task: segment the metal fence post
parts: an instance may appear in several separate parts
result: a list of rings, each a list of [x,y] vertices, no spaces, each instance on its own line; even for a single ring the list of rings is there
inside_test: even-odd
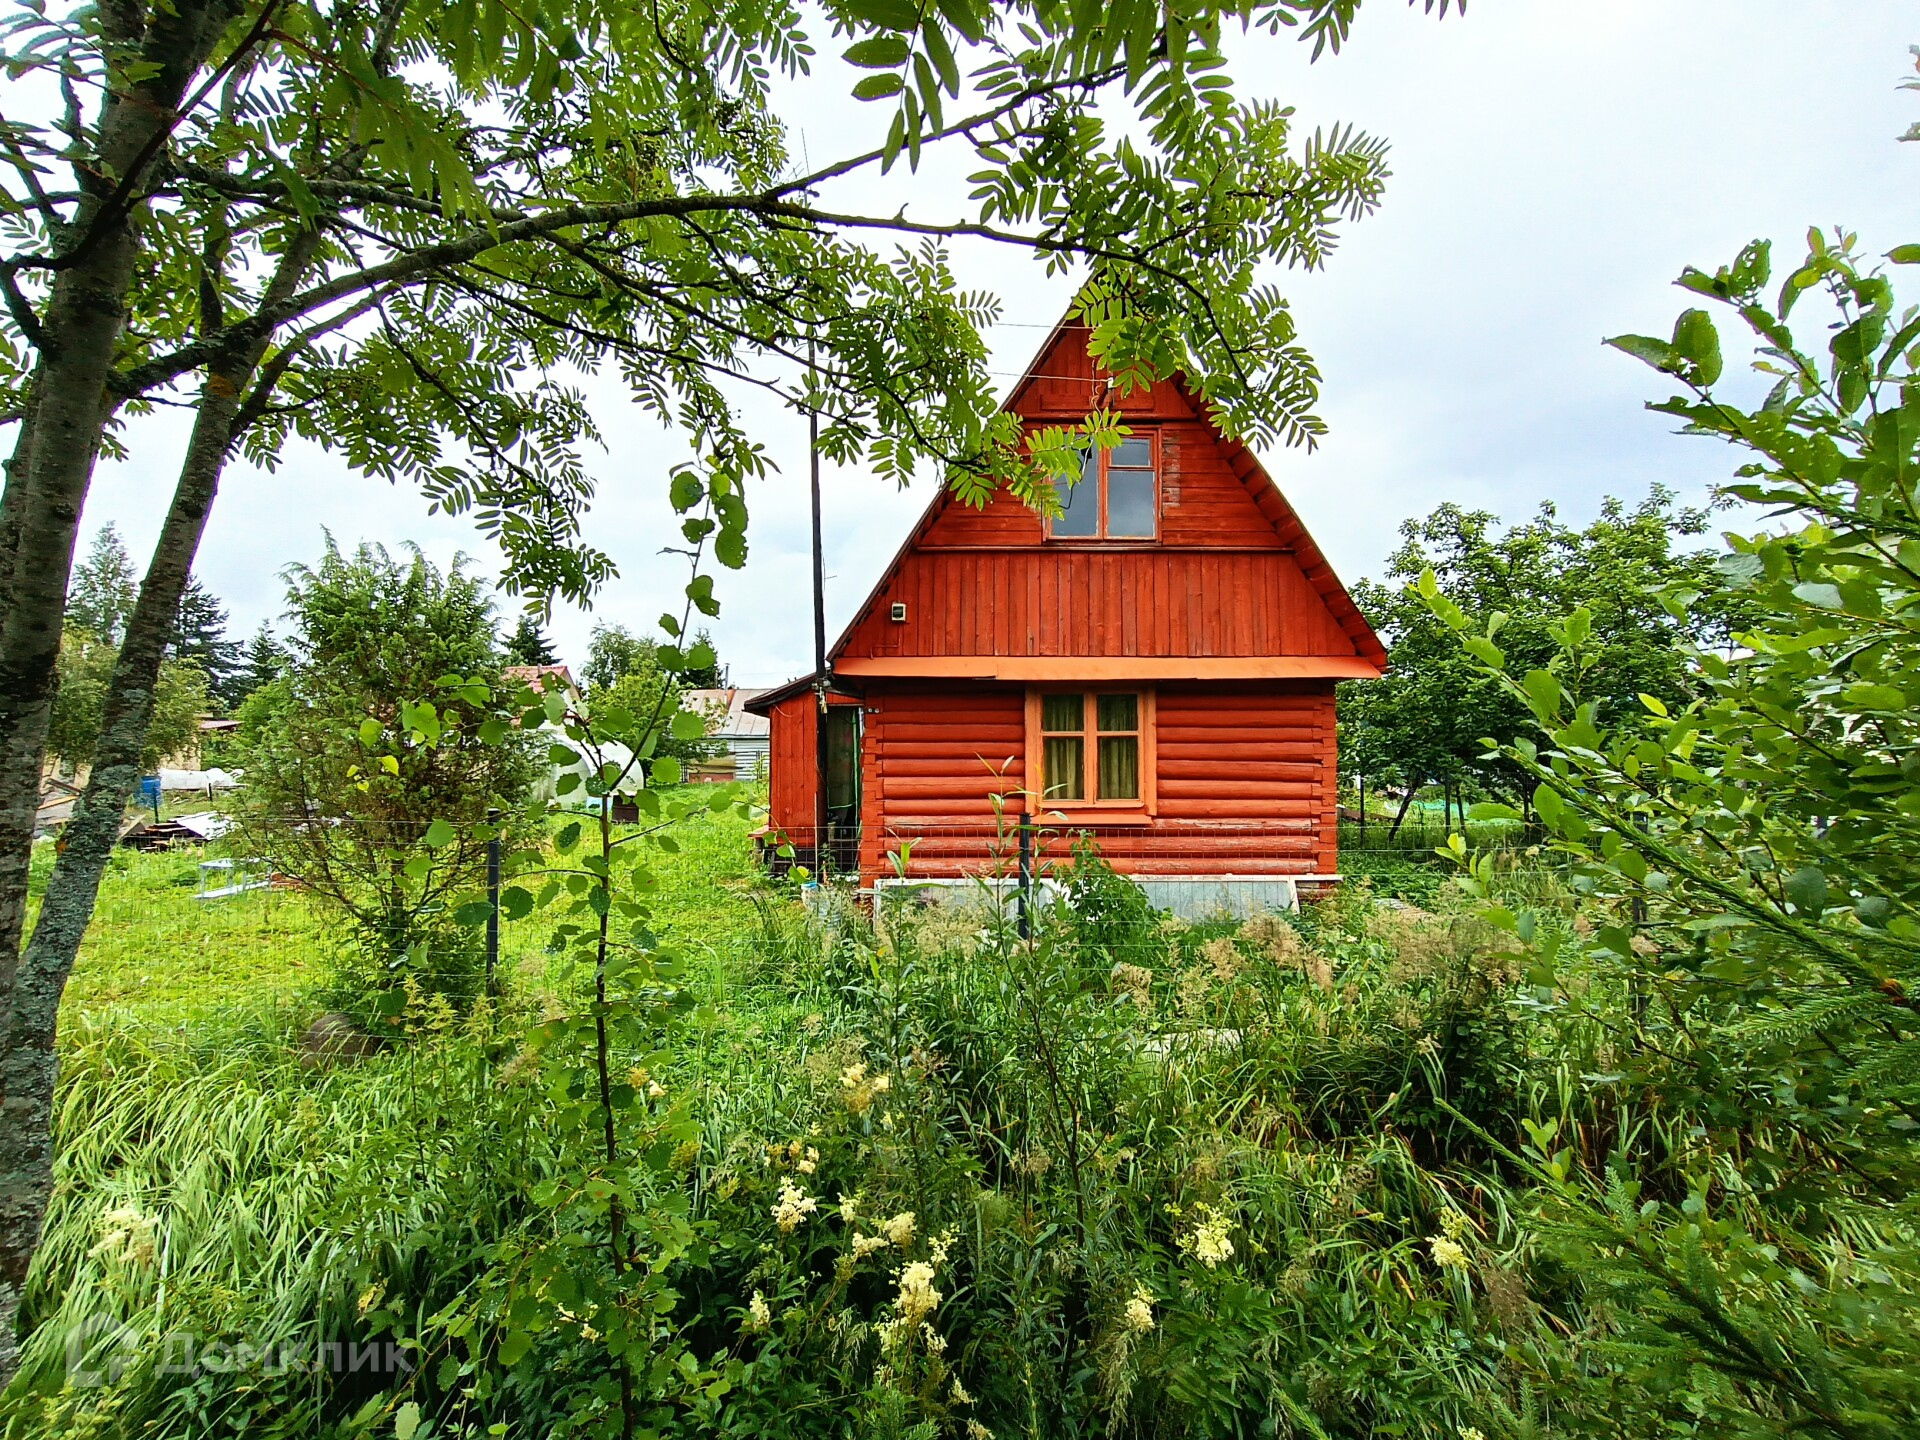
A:
[[[487,843],[487,871],[488,909],[485,940],[486,988],[490,994],[494,989],[499,950],[500,892],[501,878],[501,844],[499,830],[500,809],[490,808],[487,815],[487,821],[492,830]]]
[[[1018,854],[1019,876],[1017,902],[1018,932],[1023,940],[1031,937],[1030,895],[1033,875],[1032,833],[1031,816],[1023,810],[1020,816],[1018,830]]]

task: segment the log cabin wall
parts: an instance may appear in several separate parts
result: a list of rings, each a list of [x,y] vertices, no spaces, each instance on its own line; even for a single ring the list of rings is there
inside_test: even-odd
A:
[[[1040,817],[1042,859],[1065,860],[1080,833],[1092,833],[1117,871],[1146,875],[1327,875],[1337,868],[1334,700],[1331,682],[1158,684],[1154,741],[1157,798],[1152,815],[1109,819]],[[1011,835],[1000,833],[1024,806],[1026,687],[1014,684],[901,681],[875,685],[867,697],[863,752],[862,875],[870,879],[892,873],[892,856],[906,846],[911,876],[950,879],[979,872],[996,858],[1011,864]]]

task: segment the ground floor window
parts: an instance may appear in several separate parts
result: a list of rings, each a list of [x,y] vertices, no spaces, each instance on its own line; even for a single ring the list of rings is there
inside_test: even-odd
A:
[[[1042,806],[1069,804],[1143,805],[1150,799],[1152,782],[1150,765],[1152,692],[1089,688],[1077,690],[1044,690],[1029,698],[1029,755],[1034,764]]]

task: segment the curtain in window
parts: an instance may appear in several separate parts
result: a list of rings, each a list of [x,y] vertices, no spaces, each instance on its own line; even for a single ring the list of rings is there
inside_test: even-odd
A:
[[[1139,741],[1137,736],[1102,736],[1098,743],[1098,799],[1109,800],[1139,798]]]
[[[1084,766],[1084,738],[1079,735],[1047,735],[1044,740],[1045,799],[1049,801],[1085,799]]]

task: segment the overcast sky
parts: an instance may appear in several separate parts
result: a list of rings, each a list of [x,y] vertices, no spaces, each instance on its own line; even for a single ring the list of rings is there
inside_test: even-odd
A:
[[[1342,55],[1308,66],[1305,46],[1261,36],[1236,45],[1240,89],[1297,105],[1303,129],[1348,121],[1391,141],[1393,174],[1381,212],[1350,230],[1324,273],[1282,275],[1326,380],[1321,412],[1332,430],[1317,451],[1268,454],[1269,467],[1345,580],[1379,573],[1401,520],[1448,499],[1518,519],[1550,499],[1572,520],[1590,517],[1604,493],[1635,498],[1660,481],[1693,496],[1727,473],[1730,456],[1640,408],[1667,391],[1655,375],[1598,343],[1621,330],[1666,333],[1685,300],[1669,283],[1687,263],[1714,268],[1756,235],[1775,239],[1778,261],[1797,261],[1808,225],[1849,225],[1873,252],[1920,238],[1914,207],[1920,147],[1894,141],[1920,113],[1920,97],[1899,90],[1920,25],[1912,0],[1609,0],[1472,0],[1467,16],[1438,22],[1391,0],[1370,0]],[[490,575],[496,556],[463,520],[435,515],[411,492],[357,476],[315,449],[296,449],[273,475],[235,465],[215,509],[196,572],[229,607],[236,636],[283,609],[282,566],[316,556],[325,526],[343,543],[418,541],[440,562],[464,549]],[[716,638],[737,684],[771,684],[810,664],[804,425],[792,414],[752,412],[783,472],[755,488],[747,569],[719,574]],[[562,608],[548,630],[564,657],[579,663],[594,618],[650,629],[686,577],[657,553],[670,538],[664,476],[685,448],[629,408],[616,383],[591,387],[609,451],[594,458],[601,491],[589,532],[622,568],[590,613]],[[865,595],[928,497],[924,484],[904,494],[857,472],[829,473],[826,489],[829,628],[836,632]],[[175,423],[138,421],[128,462],[101,467],[82,530],[113,520],[143,563],[175,476],[183,433]],[[1011,381],[1065,305],[1072,287],[1019,256],[976,246],[956,252],[963,286],[1000,293],[1009,323],[994,332],[995,366]],[[875,115],[843,99],[847,72],[828,61],[788,109],[815,164],[856,147]],[[929,220],[962,213],[961,166],[938,166],[842,196]]]

